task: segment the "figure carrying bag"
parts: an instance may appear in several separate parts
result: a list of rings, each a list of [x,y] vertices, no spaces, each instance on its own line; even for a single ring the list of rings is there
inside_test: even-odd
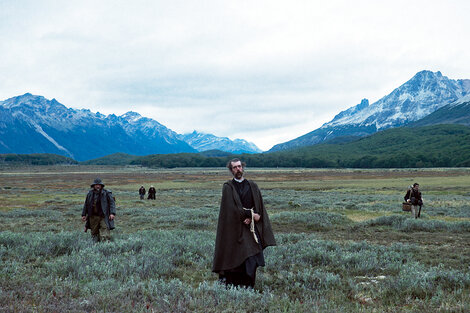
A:
[[[410,186],[405,196],[405,200],[408,193],[408,192],[410,193],[409,197],[410,197],[411,202],[409,203],[406,201],[402,203],[402,210],[408,212],[412,211],[411,210],[412,202],[413,204],[412,197],[413,195],[411,186]]]
[[[405,211],[410,212],[411,210],[411,204],[406,202],[403,202],[402,205],[402,210]]]

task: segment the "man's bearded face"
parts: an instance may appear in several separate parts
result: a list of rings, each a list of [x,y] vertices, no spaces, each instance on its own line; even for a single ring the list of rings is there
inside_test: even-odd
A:
[[[236,162],[231,162],[232,166],[231,170],[233,175],[236,179],[241,179],[243,176],[244,170],[240,160]]]

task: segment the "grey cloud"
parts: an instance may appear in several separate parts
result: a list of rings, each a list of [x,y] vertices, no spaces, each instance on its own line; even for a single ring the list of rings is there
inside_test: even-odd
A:
[[[357,104],[364,96],[373,103],[423,69],[439,70],[450,78],[469,78],[470,62],[465,58],[470,44],[463,40],[470,24],[465,14],[470,7],[467,1],[444,2],[419,0],[412,3],[403,1],[329,1],[328,4],[314,1],[300,1],[287,4],[283,1],[190,2],[186,1],[66,1],[2,1],[0,5],[0,35],[4,38],[0,52],[0,97],[4,99],[27,92],[57,99],[66,105],[106,113],[122,113],[132,110],[153,118],[179,132],[195,129],[221,136],[247,138],[265,149],[277,143],[294,138],[320,126],[340,111]],[[232,120],[229,114],[236,107],[242,112],[239,120]]]

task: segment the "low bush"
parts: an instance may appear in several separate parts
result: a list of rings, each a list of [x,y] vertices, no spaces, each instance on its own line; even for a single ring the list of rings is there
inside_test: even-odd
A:
[[[334,226],[348,224],[352,222],[348,218],[341,214],[337,213],[321,211],[315,211],[313,212],[282,212],[271,214],[270,220],[274,224],[287,225],[291,225],[296,228],[300,227],[307,230],[319,230],[330,229]]]
[[[10,219],[31,218],[43,217],[46,218],[57,219],[59,218],[63,215],[60,211],[48,209],[12,209],[14,210],[6,211],[0,211],[0,218],[2,219],[6,218]]]
[[[411,263],[404,267],[398,275],[388,278],[380,287],[379,294],[385,302],[391,303],[405,299],[409,302],[416,298],[423,299],[429,299],[439,295],[444,291],[456,290],[465,291],[470,289],[470,274],[448,269],[441,267],[424,268],[419,263]]]
[[[392,215],[390,216],[381,216],[381,217],[356,224],[353,228],[363,227],[384,226],[389,226],[401,231],[407,232],[418,231],[423,231],[430,232],[437,231],[460,232],[466,232],[470,231],[470,222],[466,221],[458,222],[449,222],[437,220],[419,219],[414,219],[407,215]]]
[[[365,290],[356,277],[382,276],[387,277],[374,288],[366,290],[373,299],[381,299],[388,307],[402,304],[402,297],[452,299],[456,304],[459,300],[453,295],[468,289],[470,279],[466,272],[424,267],[413,260],[414,247],[397,243],[389,246],[373,245],[366,242],[347,242],[341,243],[317,239],[315,234],[276,234],[279,246],[265,249],[266,268],[260,269],[256,289],[261,292],[242,289],[227,288],[216,283],[217,275],[211,272],[215,235],[213,231],[176,230],[161,231],[140,231],[132,233],[115,233],[112,242],[93,243],[90,235],[82,232],[38,233],[22,233],[0,232],[0,256],[3,263],[0,269],[0,310],[13,311],[28,311],[33,307],[39,311],[128,311],[143,312],[151,309],[156,312],[211,312],[230,311],[257,312],[261,311],[278,312],[294,311],[323,312],[340,309],[346,312],[354,312]],[[413,273],[418,273],[417,279],[413,279]],[[445,292],[440,294],[440,290],[454,290]]]

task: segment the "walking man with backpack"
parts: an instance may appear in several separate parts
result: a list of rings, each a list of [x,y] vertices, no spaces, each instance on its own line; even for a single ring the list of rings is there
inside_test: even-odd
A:
[[[420,217],[421,208],[423,204],[422,196],[420,191],[419,190],[419,185],[418,183],[414,183],[412,188],[409,189],[406,194],[404,198],[405,201],[411,204],[411,210],[412,216],[416,218]]]

